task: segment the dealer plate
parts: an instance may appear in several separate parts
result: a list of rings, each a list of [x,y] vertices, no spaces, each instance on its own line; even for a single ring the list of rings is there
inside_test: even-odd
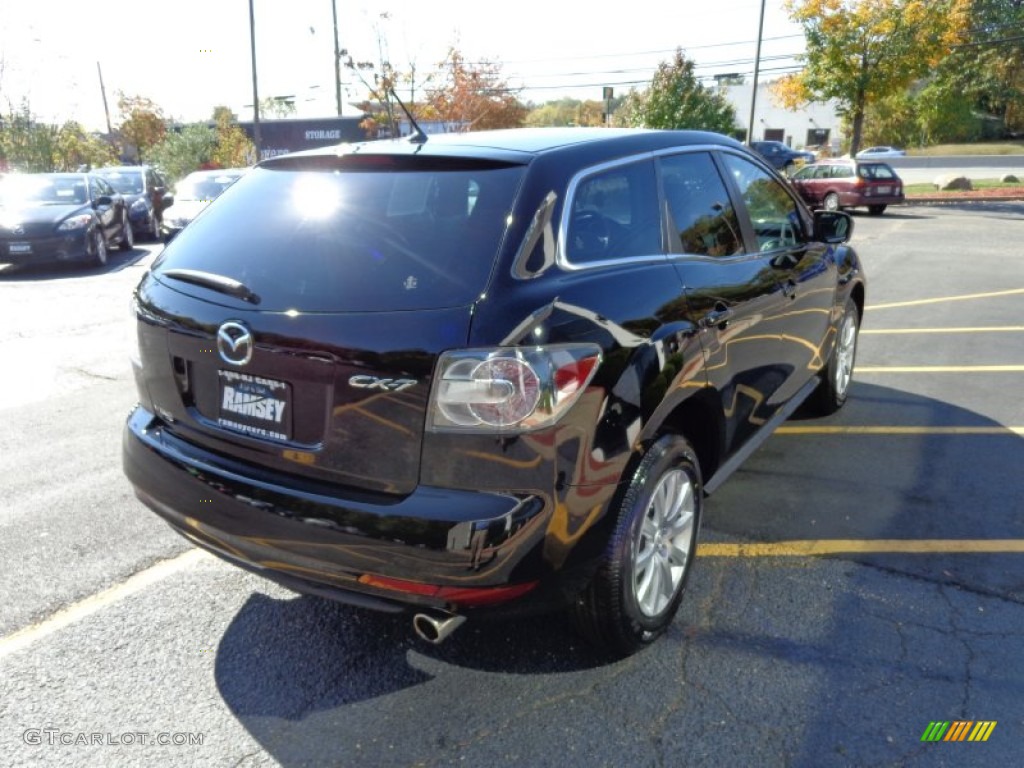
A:
[[[290,440],[292,431],[292,396],[290,383],[234,371],[218,370],[219,394],[218,425],[256,437],[277,440]]]
[[[9,243],[8,250],[11,255],[17,255],[32,254],[32,247],[31,243],[23,242],[14,242]]]

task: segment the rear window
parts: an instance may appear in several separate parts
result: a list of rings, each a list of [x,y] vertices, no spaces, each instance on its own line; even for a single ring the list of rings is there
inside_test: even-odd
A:
[[[289,163],[253,170],[229,188],[169,244],[153,269],[157,277],[165,269],[200,270],[237,280],[261,298],[257,309],[271,311],[385,311],[447,307],[473,302],[486,287],[524,167],[432,158],[359,162],[346,167],[321,163],[311,168]],[[209,290],[167,278],[176,289],[209,298]]]
[[[896,174],[888,165],[875,163],[877,164],[860,165],[858,171],[859,175],[863,178],[870,179],[885,179],[890,180],[896,178]]]

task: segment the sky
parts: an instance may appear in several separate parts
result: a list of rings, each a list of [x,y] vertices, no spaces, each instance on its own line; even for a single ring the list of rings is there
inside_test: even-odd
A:
[[[761,0],[627,0],[619,10],[609,3],[553,2],[549,0],[520,0],[506,4],[476,0],[436,0],[432,2],[383,2],[336,0],[340,46],[358,61],[389,60],[396,69],[429,73],[453,45],[470,61],[485,59],[500,63],[504,77],[524,101],[539,103],[564,97],[601,100],[603,86],[613,86],[617,95],[647,84],[659,62],[669,59],[678,46],[698,64],[697,74],[752,73]],[[101,70],[112,120],[117,124],[117,92],[151,98],[167,116],[185,122],[209,119],[216,105],[227,105],[243,120],[252,115],[252,71],[248,0],[136,0],[126,3],[90,3],[79,0],[0,1],[0,112],[27,99],[38,120],[60,123],[72,118],[91,130],[103,130],[106,122],[97,64]],[[336,115],[334,82],[332,0],[252,0],[256,27],[256,54],[259,97],[293,96],[299,117]],[[793,69],[792,57],[804,49],[800,28],[789,21],[780,0],[766,0],[762,53],[762,80]],[[365,98],[365,88],[346,70],[342,69],[344,114],[357,114],[348,104]]]

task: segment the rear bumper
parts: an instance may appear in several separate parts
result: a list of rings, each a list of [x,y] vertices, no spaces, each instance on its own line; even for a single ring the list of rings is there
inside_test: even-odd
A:
[[[19,265],[25,265],[73,261],[88,261],[93,257],[89,247],[89,235],[92,230],[76,230],[65,235],[25,240],[32,249],[28,253],[12,251],[12,244],[16,249],[19,242],[16,237],[0,241],[0,263],[7,263]]]
[[[139,406],[129,417],[123,433],[123,467],[139,498],[193,543],[239,565],[295,589],[379,610],[399,610],[408,605],[454,610],[497,605],[529,593],[526,602],[544,602],[546,589],[532,589],[552,574],[541,556],[551,509],[537,493],[483,493],[421,486],[407,497],[330,496],[283,485],[255,468],[200,449],[175,437],[151,414]]]
[[[905,203],[905,197],[903,194],[895,195],[872,195],[849,194],[845,195],[841,195],[841,205],[845,207],[863,207],[879,205],[896,205]]]

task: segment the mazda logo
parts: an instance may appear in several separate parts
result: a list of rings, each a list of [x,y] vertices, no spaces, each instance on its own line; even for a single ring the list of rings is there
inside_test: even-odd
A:
[[[242,366],[247,364],[252,358],[254,346],[254,342],[251,332],[239,322],[230,321],[222,324],[217,333],[217,349],[222,360],[231,365]]]
[[[23,226],[17,223],[12,229],[12,234],[17,235],[25,235],[25,230]]]

